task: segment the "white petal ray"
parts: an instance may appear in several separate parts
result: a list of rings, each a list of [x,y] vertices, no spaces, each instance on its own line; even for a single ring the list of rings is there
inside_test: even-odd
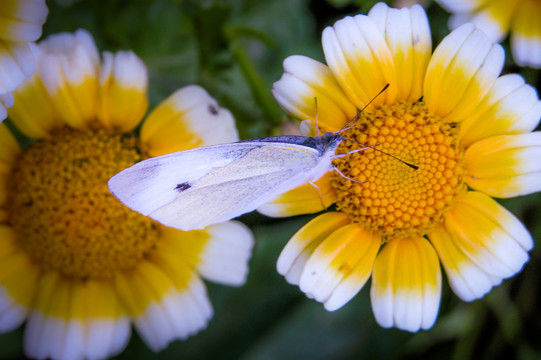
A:
[[[212,281],[229,285],[239,286],[245,283],[248,272],[248,260],[250,259],[254,242],[253,236],[251,232],[246,226],[239,222],[233,221],[217,224],[211,226],[206,229],[213,237],[208,242],[200,257],[201,259],[197,266],[199,273],[205,278]]]

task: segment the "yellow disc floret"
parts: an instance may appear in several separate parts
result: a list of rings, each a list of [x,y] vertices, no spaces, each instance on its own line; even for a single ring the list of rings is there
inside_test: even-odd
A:
[[[51,138],[38,141],[25,149],[16,165],[11,179],[9,199],[9,221],[17,233],[20,245],[44,270],[57,270],[65,275],[82,279],[89,278],[109,278],[117,271],[131,269],[156,246],[159,230],[151,220],[125,207],[108,191],[107,182],[110,176],[142,159],[132,138],[126,138],[101,131],[81,131],[62,129],[53,134]]]
[[[332,162],[340,172],[335,171],[332,177],[332,183],[337,193],[337,208],[348,214],[352,221],[360,223],[369,230],[377,232],[384,237],[405,237],[426,234],[432,226],[442,221],[443,216],[450,208],[457,194],[465,190],[464,180],[463,149],[457,137],[457,128],[429,112],[423,102],[410,103],[402,102],[389,106],[384,105],[372,113],[362,112],[354,127],[343,133],[344,139],[335,153],[344,153],[364,147],[368,148],[337,159]]]

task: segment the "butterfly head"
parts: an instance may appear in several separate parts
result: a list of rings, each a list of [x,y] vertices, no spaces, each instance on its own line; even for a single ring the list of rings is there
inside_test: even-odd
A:
[[[324,135],[319,136],[319,143],[318,150],[320,150],[320,152],[330,151],[334,153],[334,152],[343,139],[342,135],[340,133],[336,132],[329,132],[327,133],[322,134]]]

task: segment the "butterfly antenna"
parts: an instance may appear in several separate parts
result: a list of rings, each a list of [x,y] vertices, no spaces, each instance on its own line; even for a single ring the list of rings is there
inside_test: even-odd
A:
[[[419,168],[419,167],[413,164],[407,162],[393,155],[381,150],[374,148],[376,147],[368,146],[369,147],[376,151],[380,152],[403,163],[404,164],[415,170],[418,170]]]
[[[364,105],[362,109],[358,110],[357,114],[344,126],[341,130],[337,131],[337,133],[346,131],[352,127],[353,127],[353,123],[357,120],[362,112],[378,97],[388,88],[390,84],[388,83],[387,83],[378,94],[373,97],[366,105]]]
[[[372,149],[388,156],[401,162],[406,165],[415,170],[419,170],[419,167],[413,164],[407,162],[397,157],[382,150],[378,149],[374,146],[372,146],[360,143],[354,140],[348,139],[344,139],[346,140],[354,142],[365,147],[362,148],[353,150],[346,153],[336,155],[332,156],[332,159],[334,159],[342,157],[358,152],[365,150],[368,148]]]

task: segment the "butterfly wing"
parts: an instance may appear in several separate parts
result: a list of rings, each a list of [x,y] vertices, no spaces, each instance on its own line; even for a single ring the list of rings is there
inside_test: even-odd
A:
[[[225,221],[250,211],[277,195],[300,185],[310,180],[311,171],[318,165],[319,153],[313,148],[296,144],[251,142],[241,142],[229,144],[212,146],[184,151],[148,159],[122,171],[109,180],[110,191],[127,206],[164,224],[184,230],[201,229],[212,224]]]

